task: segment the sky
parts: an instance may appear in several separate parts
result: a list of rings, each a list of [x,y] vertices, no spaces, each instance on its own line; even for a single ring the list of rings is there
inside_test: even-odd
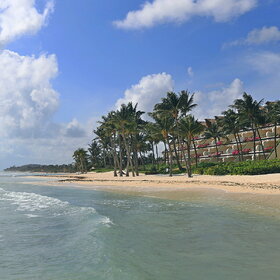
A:
[[[44,164],[54,164],[71,163],[73,151],[80,147],[86,148],[94,137],[93,132],[101,116],[124,103],[131,102],[138,103],[138,108],[147,112],[164,97],[167,91],[176,91],[187,90],[195,94],[195,101],[200,106],[193,112],[198,119],[219,115],[222,111],[245,91],[251,94],[257,99],[274,100],[280,98],[280,0],[105,0],[0,0],[0,169],[11,166],[33,163]]]

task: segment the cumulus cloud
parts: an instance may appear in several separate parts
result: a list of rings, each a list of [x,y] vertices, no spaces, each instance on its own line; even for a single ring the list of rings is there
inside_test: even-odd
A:
[[[23,35],[28,34],[33,34],[39,31],[46,21],[49,14],[53,9],[53,1],[48,1],[43,12],[39,13],[35,6],[35,0],[0,0],[0,47]]]
[[[195,16],[205,16],[214,18],[215,21],[220,22],[228,21],[235,17],[239,16],[253,9],[257,4],[257,0],[155,0],[152,2],[146,2],[139,10],[131,11],[126,15],[125,19],[116,21],[114,23],[118,28],[130,29],[149,28],[161,23],[172,22],[185,22]]]
[[[68,124],[67,125],[65,131],[65,136],[70,137],[76,138],[83,137],[87,134],[86,133],[84,129],[81,125],[77,120],[78,119],[74,119]]]
[[[121,104],[125,104],[129,102],[133,102],[134,104],[138,103],[138,109],[148,112],[152,111],[154,104],[160,102],[160,99],[165,96],[167,92],[173,90],[174,83],[172,78],[170,74],[164,73],[156,74],[146,76],[141,79],[138,84],[134,85],[129,89],[126,90],[123,98],[119,99],[116,103],[117,108],[121,106]]]
[[[195,101],[198,105],[194,112],[195,116],[200,119],[208,118],[212,118],[215,116],[220,115],[222,111],[226,110],[228,106],[232,104],[235,99],[240,98],[243,92],[244,92],[243,83],[240,79],[235,79],[229,86],[221,89],[212,91],[207,93],[199,91],[195,93]]]
[[[260,29],[255,29],[249,32],[246,38],[245,39],[241,39],[225,44],[225,47],[229,46],[246,45],[257,45],[266,44],[268,43],[280,41],[280,31],[278,27],[274,26],[268,27],[265,26]]]
[[[58,108],[59,100],[59,94],[52,88],[51,81],[56,75],[58,70],[57,63],[55,55],[43,55],[36,57],[21,56],[14,52],[5,50],[0,52],[0,69],[1,73],[0,78],[0,130],[1,136],[5,136],[9,137],[16,136],[29,137],[34,136],[38,136],[43,127],[48,124],[49,119]]]

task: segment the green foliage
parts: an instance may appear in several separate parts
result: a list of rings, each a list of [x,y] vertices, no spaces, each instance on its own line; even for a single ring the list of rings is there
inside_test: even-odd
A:
[[[96,168],[98,169],[94,169],[93,172],[100,173],[110,172],[114,170],[113,168]]]
[[[212,175],[256,175],[276,173],[280,173],[280,160],[275,159],[277,160],[267,160],[253,161],[249,161],[234,163],[236,162],[228,163],[220,163],[213,166],[207,167],[201,168],[203,167],[197,168],[193,171],[197,174]]]
[[[13,172],[35,172],[54,173],[71,173],[76,171],[73,165],[72,164],[54,165],[47,165],[31,164],[27,164],[29,165],[17,166],[13,166],[5,169],[4,171]]]
[[[145,172],[145,175],[152,175],[159,174],[160,173],[155,166],[152,166],[150,169]]]
[[[193,169],[193,173],[196,174],[203,175],[206,169],[217,165],[219,164],[215,162],[200,162],[197,167],[194,167]]]

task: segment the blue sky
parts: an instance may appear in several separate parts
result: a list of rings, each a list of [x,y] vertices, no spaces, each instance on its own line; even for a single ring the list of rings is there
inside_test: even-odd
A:
[[[0,96],[2,104],[8,104],[15,91],[22,101],[15,108],[10,106],[0,114],[0,120],[7,125],[2,127],[2,157],[0,167],[35,162],[40,163],[71,162],[72,151],[79,146],[86,146],[92,137],[92,130],[98,117],[123,102],[134,101],[144,110],[150,110],[152,104],[160,100],[167,90],[173,89],[177,91],[187,89],[196,93],[196,100],[201,107],[195,113],[196,117],[201,119],[220,112],[244,91],[248,91],[258,99],[264,98],[268,100],[279,98],[280,26],[280,1],[234,0],[221,1],[199,0],[150,0],[147,5],[144,0],[83,0],[78,2],[73,0],[60,0],[53,3],[46,0],[35,1],[35,7],[32,0],[7,0],[6,4],[14,18],[12,23],[8,21],[0,33],[0,42],[2,46],[0,65],[3,71],[7,62],[11,65],[21,57],[21,62],[14,66],[16,71],[27,61],[33,61],[26,69],[24,86],[17,88],[7,96],[5,89],[10,88],[6,78],[7,87],[0,87]],[[19,72],[10,83],[23,85],[22,76]],[[21,26],[23,18],[27,27],[21,31],[12,25]],[[5,10],[0,5],[0,19],[5,16]],[[25,5],[26,14],[21,15],[18,10]],[[32,84],[27,84],[40,74],[40,79]],[[34,126],[25,124],[35,117]],[[14,69],[10,66],[11,76]],[[46,12],[46,4],[50,6]],[[38,21],[34,25],[34,17]],[[30,78],[32,70],[34,77]],[[41,64],[37,63],[41,57]],[[45,11],[46,15],[40,18]]]

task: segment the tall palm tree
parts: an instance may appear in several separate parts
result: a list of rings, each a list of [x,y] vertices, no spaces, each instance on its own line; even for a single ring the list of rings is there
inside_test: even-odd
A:
[[[258,134],[260,138],[261,145],[263,152],[265,158],[265,156],[264,149],[261,136],[258,129],[258,125],[263,122],[263,113],[261,110],[261,106],[263,102],[263,99],[259,101],[254,100],[252,96],[244,91],[242,99],[236,99],[231,107],[237,110],[237,112],[243,120],[248,121],[253,132],[253,142],[254,160],[256,160],[256,135]]]
[[[176,146],[176,138],[179,145],[179,146],[182,144],[180,140],[179,134],[179,130],[178,126],[179,118],[186,115],[189,112],[197,106],[197,104],[194,104],[194,94],[191,94],[187,91],[181,91],[178,95],[174,92],[168,92],[166,97],[162,98],[162,102],[155,105],[154,107],[154,111],[161,114],[166,114],[170,115],[171,118],[173,118],[175,126],[174,133],[175,134],[172,142],[178,167],[181,171],[182,169],[178,153]]]
[[[267,122],[269,122],[273,124],[274,126],[274,149],[276,158],[278,158],[277,147],[277,127],[279,123],[280,125],[280,100],[279,100],[275,102],[267,102],[266,105],[265,109],[267,114]]]
[[[206,125],[207,127],[205,131],[204,136],[207,139],[209,139],[213,138],[215,143],[216,154],[216,158],[217,162],[219,161],[218,156],[219,156],[218,145],[217,143],[224,135],[223,131],[222,131],[220,126],[218,125],[216,121],[212,122],[208,120],[206,120]]]
[[[229,110],[222,112],[222,113],[224,117],[223,118],[218,120],[218,125],[219,123],[222,127],[225,134],[226,135],[233,134],[236,142],[238,153],[238,155],[239,161],[243,160],[242,150],[242,146],[239,133],[242,127],[242,125],[238,114],[231,109],[227,109]]]
[[[155,122],[155,128],[162,136],[164,144],[168,146],[169,160],[168,159],[169,167],[169,176],[172,177],[173,175],[172,169],[173,167],[173,155],[171,143],[171,131],[173,130],[174,126],[174,120],[169,116],[171,115],[163,114],[159,114],[155,112],[149,114],[154,118]]]
[[[103,142],[106,141],[108,146],[110,147],[110,151],[113,159],[114,167],[114,175],[116,178],[117,174],[117,170],[119,167],[119,172],[121,177],[122,175],[122,157],[121,148],[120,151],[120,161],[118,158],[117,151],[116,147],[117,129],[114,123],[115,121],[115,113],[116,112],[112,111],[107,114],[107,116],[102,116],[102,121],[98,121],[101,125],[94,131],[97,136],[98,136],[99,140]]]
[[[123,104],[121,105],[120,109],[115,112],[114,123],[120,135],[125,147],[127,158],[127,168],[126,176],[129,176],[129,167],[131,168],[133,177],[135,176],[135,166],[132,159],[133,145],[133,137],[138,133],[139,127],[141,124],[141,115],[145,113],[137,110],[137,104],[134,106],[130,101],[127,105]],[[137,169],[136,172],[137,174]]]
[[[179,123],[179,128],[181,136],[185,143],[186,143],[188,156],[188,160],[186,160],[185,152],[184,155],[184,159],[186,164],[186,168],[188,172],[188,177],[192,177],[191,156],[191,146],[193,138],[197,135],[201,133],[204,129],[203,125],[191,115],[182,118]]]

